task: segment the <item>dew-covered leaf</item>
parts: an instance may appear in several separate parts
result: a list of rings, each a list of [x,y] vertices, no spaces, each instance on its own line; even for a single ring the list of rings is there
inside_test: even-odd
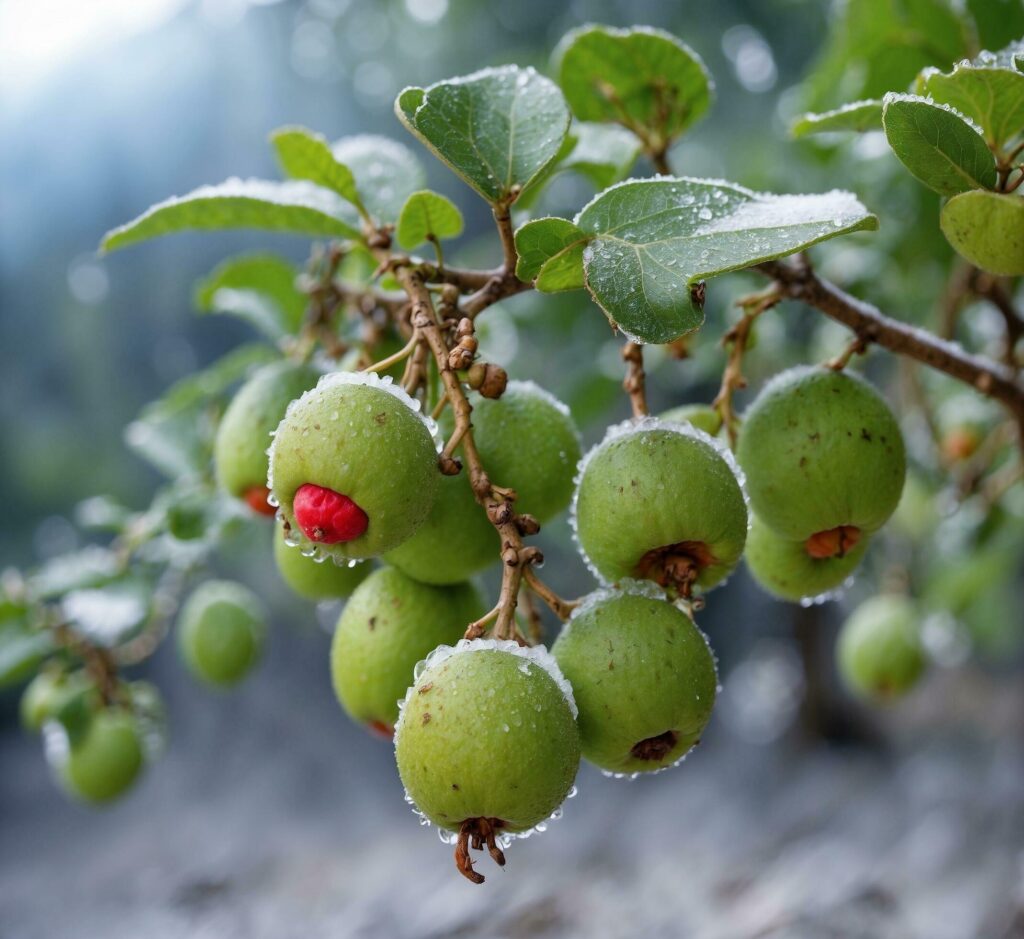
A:
[[[536,283],[537,288],[545,292],[553,292],[583,287],[583,250],[589,236],[569,220],[555,217],[547,217],[527,222],[516,231],[515,240],[518,257],[516,275],[521,280]]]
[[[143,582],[133,579],[128,579],[100,588],[81,589],[70,592],[63,598],[61,606],[64,617],[69,621],[75,631],[95,645],[107,648],[114,647],[135,635],[141,630],[149,615],[151,600],[149,590]]]
[[[0,628],[0,688],[21,684],[33,676],[46,656],[55,648],[49,633],[36,630],[6,625]]]
[[[331,190],[353,205],[357,210],[363,208],[352,169],[338,160],[324,137],[302,127],[291,126],[278,129],[272,133],[271,140],[285,174],[294,179],[305,180]]]
[[[403,90],[396,99],[395,112],[406,127],[466,182],[493,204],[509,200],[515,187],[524,188],[558,153],[569,125],[569,112],[559,87],[533,69],[505,66],[485,69],[465,77],[440,82],[425,88],[410,87]]]
[[[429,190],[421,190],[409,196],[400,213],[396,231],[398,242],[405,250],[410,250],[431,239],[455,238],[462,233],[464,222],[460,210],[448,198]]]
[[[203,186],[181,197],[174,197],[153,206],[134,220],[107,233],[101,244],[102,251],[111,251],[148,239],[182,231],[251,228],[317,237],[357,237],[359,233],[353,208],[336,194],[316,185],[303,181],[272,181],[234,178],[217,185]]]
[[[792,124],[791,133],[794,138],[802,138],[813,134],[849,131],[861,133],[882,129],[883,102],[878,99],[870,99],[851,103],[836,109],[819,113],[808,113],[801,116]]]
[[[652,142],[666,144],[703,116],[711,102],[713,85],[703,62],[695,52],[670,33],[646,27],[623,29],[594,25],[572,31],[562,41],[555,55],[560,83],[573,113],[579,120],[621,124]]]
[[[202,312],[213,312],[230,314],[245,320],[273,340],[296,333],[302,322],[308,298],[296,286],[298,271],[292,263],[276,255],[260,254],[237,257],[225,261],[196,285],[194,296],[195,306]]]
[[[759,193],[723,181],[665,177],[621,183],[596,197],[576,218],[576,226],[592,236],[583,253],[586,287],[614,324],[630,337],[645,343],[667,343],[698,327],[703,319],[702,304],[692,296],[692,288],[702,279],[795,253],[821,241],[853,231],[877,228],[877,221],[852,194],[840,190],[818,195],[779,195]]]
[[[402,206],[410,194],[425,187],[427,177],[417,156],[406,146],[390,138],[371,134],[361,134],[343,138],[332,144],[331,150],[335,159],[349,168],[354,176],[358,192],[367,210],[380,223],[396,223]]]
[[[970,118],[981,127],[989,144],[998,147],[1024,130],[1024,74],[1012,68],[989,68],[958,64],[951,73],[945,74],[936,70],[929,70],[921,76],[920,85],[922,94],[941,104],[947,104]]]
[[[883,127],[888,141],[896,156],[915,177],[939,194],[948,196],[974,189],[992,189],[996,183],[995,160],[983,138],[965,119],[951,109],[912,95],[890,94],[884,98]]]
[[[119,574],[121,567],[116,554],[107,548],[97,545],[90,545],[76,551],[53,557],[45,562],[30,575],[29,584],[32,595],[47,600],[62,596],[72,590],[103,585],[116,578]]]

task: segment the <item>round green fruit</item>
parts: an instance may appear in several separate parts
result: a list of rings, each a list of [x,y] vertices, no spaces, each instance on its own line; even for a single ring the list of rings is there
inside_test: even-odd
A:
[[[569,794],[579,765],[580,748],[572,690],[549,653],[541,647],[524,648],[511,641],[463,640],[455,647],[441,647],[427,659],[407,693],[395,732],[396,761],[406,792],[420,813],[440,828],[466,836],[523,834],[549,818]]]
[[[325,376],[317,386],[291,405],[276,432],[270,455],[271,492],[289,529],[289,538],[299,541],[303,549],[344,559],[360,559],[378,556],[409,539],[429,515],[436,498],[441,475],[438,469],[433,423],[419,414],[419,406],[399,387],[371,373],[338,373]]]
[[[387,736],[391,736],[399,711],[399,702],[412,683],[414,667],[439,645],[457,643],[469,624],[485,613],[483,600],[474,585],[432,586],[413,580],[395,568],[385,567],[374,572],[360,585],[346,605],[337,624],[331,648],[331,670],[334,689],[341,705],[352,718]]]
[[[221,486],[231,494],[246,500],[251,507],[262,514],[274,515],[274,508],[267,503],[268,449],[271,443],[271,436],[283,418],[289,403],[317,384],[319,373],[310,367],[282,361],[262,367],[241,387],[227,408],[219,425],[214,446],[215,471]]]
[[[572,520],[580,547],[591,569],[606,583],[631,578],[652,580],[675,593],[688,595],[694,586],[706,590],[721,582],[734,568],[742,555],[748,524],[746,501],[730,455],[703,433],[686,425],[649,418],[612,427],[602,443],[592,449],[582,461]]]
[[[984,271],[1001,276],[1018,276],[1024,274],[1024,197],[1016,194],[1002,194],[981,190],[973,190],[953,196],[943,207],[940,218],[940,227],[952,247],[964,258]]]
[[[473,395],[473,436],[482,461],[494,483],[517,491],[516,510],[533,516],[543,524],[567,507],[572,496],[573,478],[580,455],[579,433],[566,406],[532,382],[510,381],[500,399],[492,400]],[[442,479],[438,498],[430,515],[414,536],[386,556],[387,561],[411,576],[428,583],[447,584],[463,581],[498,561],[500,544],[496,531],[473,495],[466,472]]]
[[[837,645],[838,669],[848,686],[862,696],[879,699],[891,699],[904,694],[916,684],[926,668],[927,660],[919,629],[919,614],[914,604],[905,597],[894,595],[879,595],[867,600],[854,611],[842,626]]]
[[[706,640],[690,618],[648,584],[630,583],[622,591],[600,590],[586,598],[566,625],[551,651],[573,689],[579,711],[578,721],[583,757],[612,774],[631,774],[656,771],[677,764],[700,739],[711,714],[717,692],[717,675],[714,658]]]
[[[748,537],[744,557],[748,569],[755,581],[769,593],[781,599],[791,601],[809,601],[823,599],[831,592],[841,588],[859,565],[867,549],[870,539],[862,538],[843,554],[817,558],[810,553],[805,542],[786,540],[775,533],[754,516]]]
[[[118,708],[104,708],[94,714],[81,738],[72,744],[62,771],[66,785],[73,794],[88,802],[103,803],[115,799],[132,786],[139,776],[144,764],[143,747],[134,716],[129,711]]]
[[[904,443],[898,424],[889,407],[870,385],[846,372],[822,367],[802,367],[783,372],[768,383],[748,410],[738,439],[737,458],[744,471],[752,510],[768,527],[787,540],[807,542],[808,550],[818,558],[847,554],[860,539],[877,531],[889,518],[899,502],[905,475]]]
[[[722,427],[722,416],[715,408],[707,405],[693,404],[688,404],[673,408],[663,413],[660,417],[661,421],[688,423],[712,437],[717,436]]]
[[[198,679],[215,686],[232,686],[245,677],[261,657],[266,631],[266,618],[261,601],[249,589],[238,583],[210,580],[196,588],[183,605],[177,624],[179,652],[185,664]]]
[[[320,561],[304,554],[297,547],[289,545],[285,539],[283,527],[278,524],[274,540],[274,556],[277,569],[285,583],[299,596],[314,601],[323,601],[348,597],[369,574],[372,566],[366,562],[359,562],[352,566],[334,563],[330,558]]]
[[[20,715],[23,726],[29,731],[38,732],[46,721],[56,718],[62,707],[74,696],[89,693],[94,685],[83,672],[77,672],[70,675],[56,670],[44,669],[25,687],[20,700]]]

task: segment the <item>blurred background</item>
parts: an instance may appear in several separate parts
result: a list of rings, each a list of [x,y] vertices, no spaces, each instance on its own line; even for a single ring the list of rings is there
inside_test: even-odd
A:
[[[5,939],[105,936],[315,937],[600,936],[999,939],[1024,936],[1024,721],[1021,485],[993,515],[935,453],[935,428],[993,427],[1000,414],[971,392],[872,352],[863,365],[904,419],[912,465],[907,497],[852,588],[836,602],[806,609],[768,599],[741,570],[700,618],[719,657],[724,690],[703,746],[679,770],[629,784],[583,769],[579,795],[548,834],[513,846],[507,867],[476,889],[450,869],[449,853],[404,805],[390,747],[346,721],[330,691],[326,653],[337,610],[294,601],[272,571],[269,526],[252,523],[221,551],[216,569],[254,584],[274,610],[270,653],[253,679],[227,696],[198,687],[179,666],[169,643],[138,671],[164,691],[170,729],[166,753],[129,797],[102,813],[68,802],[51,782],[38,742],[18,729],[16,692],[0,691],[0,935]],[[509,61],[549,70],[550,53],[566,31],[587,21],[664,26],[702,55],[718,87],[712,114],[670,154],[675,171],[781,192],[850,188],[882,219],[880,232],[848,238],[814,251],[821,271],[898,318],[932,326],[941,315],[951,255],[937,228],[938,200],[902,171],[878,135],[808,145],[787,139],[794,114],[905,86],[924,63],[948,67],[955,56],[932,50],[922,59],[911,35],[884,66],[856,60],[829,4],[815,0],[575,0],[89,0],[0,0],[0,566],[30,567],[83,546],[75,507],[100,492],[134,508],[146,505],[161,477],[125,445],[124,429],[163,389],[254,336],[240,321],[193,314],[193,284],[232,252],[268,247],[301,263],[310,245],[300,239],[241,233],[177,236],[99,259],[100,236],[159,200],[229,176],[277,176],[266,135],[281,124],[306,124],[332,138],[369,131],[411,143],[390,110],[398,90]],[[520,296],[487,313],[483,349],[515,377],[536,379],[570,405],[589,446],[628,412],[617,338],[583,294]],[[883,710],[854,703],[834,678],[832,638],[845,613],[895,575],[922,596],[926,637],[937,667],[908,700]],[[650,354],[652,411],[714,397],[725,357],[718,344],[736,298],[756,282],[734,275],[709,286],[707,324],[681,361]],[[847,341],[842,329],[790,304],[762,318],[746,367],[752,391],[780,368],[837,354]],[[455,199],[468,219],[457,260],[489,266],[498,259],[487,206],[424,152],[431,187]],[[547,579],[565,596],[593,587],[561,521],[542,533]],[[977,351],[996,351],[1001,320],[978,304],[959,317],[956,337]],[[571,214],[593,194],[584,179],[565,175],[545,194],[545,214]],[[978,0],[995,46],[1024,14],[1016,0]],[[936,588],[972,561],[973,580],[953,599]]]

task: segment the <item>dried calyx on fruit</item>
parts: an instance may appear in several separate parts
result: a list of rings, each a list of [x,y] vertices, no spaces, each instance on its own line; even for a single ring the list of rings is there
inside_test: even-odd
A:
[[[441,476],[437,466],[436,425],[420,413],[420,405],[387,378],[381,379],[372,373],[339,373],[324,376],[316,387],[291,404],[276,431],[270,451],[270,485],[290,542],[297,543],[304,552],[330,556],[340,562],[378,556],[407,540],[427,518],[434,504]]]
[[[672,593],[683,596],[718,585],[734,569],[742,554],[748,527],[747,507],[738,471],[728,451],[692,425],[646,418],[610,428],[603,442],[590,451],[581,463],[573,509],[573,522],[579,546],[593,572],[606,583],[634,577],[654,581]]]

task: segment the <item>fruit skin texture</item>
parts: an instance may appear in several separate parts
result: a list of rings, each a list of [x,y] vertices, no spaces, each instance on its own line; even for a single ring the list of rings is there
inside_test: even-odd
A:
[[[869,539],[863,536],[843,557],[815,558],[808,553],[805,542],[787,540],[776,534],[755,516],[748,536],[744,558],[749,571],[757,583],[769,593],[783,600],[795,601],[818,597],[842,586],[859,565],[868,547]]]
[[[549,817],[568,795],[579,765],[580,743],[572,708],[556,682],[544,668],[515,652],[474,646],[425,669],[409,692],[395,734],[396,758],[402,782],[419,810],[438,827],[457,831],[463,821],[478,818],[502,820],[501,832],[524,832]]]
[[[666,600],[636,592],[599,591],[587,599],[565,627],[551,650],[573,688],[579,710],[579,725],[583,757],[605,770],[615,773],[651,772],[673,765],[698,742],[709,719],[716,698],[717,676],[714,658],[704,637],[686,614]],[[636,748],[637,744],[654,738],[658,745]]]
[[[543,524],[566,508],[571,498],[575,468],[580,456],[579,433],[565,406],[531,382],[510,381],[502,397],[496,401],[472,395],[474,439],[490,478],[499,485],[513,488],[517,491],[516,511],[533,515]],[[434,509],[414,536],[384,558],[411,576],[426,583],[448,584],[462,581],[499,561],[500,542],[495,530],[473,495],[466,471],[455,476],[442,478]]]
[[[273,493],[280,503],[281,513],[296,536],[300,533],[293,509],[293,498],[302,485],[309,484],[329,489],[352,500],[369,517],[365,533],[351,540],[332,544],[317,544],[317,550],[335,557],[360,559],[378,556],[407,540],[426,519],[435,501],[440,479],[433,437],[424,420],[409,406],[403,393],[390,390],[374,376],[336,373],[324,377],[315,389],[302,396],[289,409],[276,432],[270,458]]]
[[[181,609],[177,627],[179,652],[185,664],[196,677],[210,685],[226,687],[236,684],[246,676],[261,656],[266,632],[265,614],[260,599],[243,585],[227,581],[206,581],[194,590]]]
[[[317,383],[320,374],[310,367],[281,361],[262,367],[240,388],[226,410],[218,427],[214,445],[215,470],[220,485],[232,495],[246,500],[255,511],[273,515],[273,509],[264,502],[268,467],[267,450],[271,443],[271,435],[282,419],[289,403]]]
[[[665,421],[689,423],[713,437],[717,436],[722,428],[722,419],[720,413],[709,405],[689,404],[675,407],[660,415],[661,420]]]
[[[919,632],[919,616],[914,604],[907,597],[883,594],[871,598],[860,605],[842,625],[837,645],[837,657],[840,674],[849,687],[862,696],[877,699],[891,699],[904,694],[914,686],[926,668],[927,660]]]
[[[283,527],[278,525],[275,533],[274,544],[274,556],[277,569],[285,583],[299,596],[314,601],[321,601],[348,597],[372,570],[370,564],[363,562],[351,567],[336,564],[329,559],[319,562],[302,554],[297,547],[290,546],[285,542]]]
[[[778,375],[763,389],[746,414],[738,442],[737,457],[745,473],[752,511],[773,531],[790,541],[803,541],[817,533],[845,526],[857,527],[862,535],[874,533],[887,521],[899,502],[905,475],[905,454],[901,431],[889,407],[868,383],[845,372],[822,367],[795,368]]]
[[[1005,276],[1016,276],[1024,274],[1024,197],[1016,194],[1001,194],[980,190],[972,190],[954,196],[944,205],[940,218],[940,226],[949,243],[962,257],[989,273]]]
[[[468,583],[444,587],[421,584],[394,568],[384,567],[372,573],[357,589],[343,610],[335,631],[331,649],[331,673],[334,690],[343,708],[354,720],[366,723],[381,731],[393,729],[399,713],[398,703],[412,683],[414,666],[439,645],[456,643],[464,634],[468,624],[483,615],[486,607],[477,589]]]
[[[607,438],[584,459],[573,514],[579,544],[593,568],[608,582],[648,575],[638,567],[648,553],[666,546],[689,543],[703,545],[711,557],[702,559],[696,584],[706,590],[723,580],[741,559],[747,531],[747,509],[739,481],[724,457],[704,434],[648,418],[631,431],[618,434],[614,427]]]
[[[72,793],[87,802],[100,803],[111,801],[131,787],[138,777],[144,765],[143,749],[134,717],[129,711],[117,708],[107,708],[94,713],[82,738],[71,746],[67,761],[62,770],[64,782]]]

